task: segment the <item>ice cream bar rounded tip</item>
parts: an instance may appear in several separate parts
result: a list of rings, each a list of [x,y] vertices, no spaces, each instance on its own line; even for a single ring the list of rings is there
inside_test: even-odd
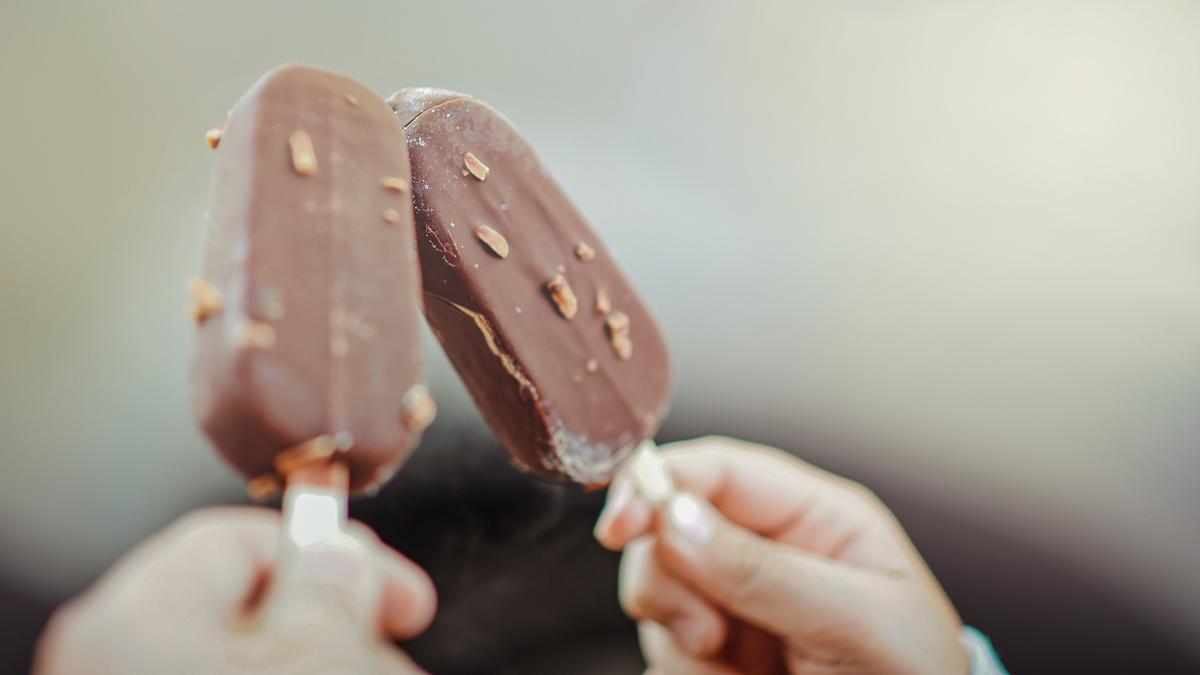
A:
[[[603,485],[642,441],[653,437],[668,409],[670,383],[669,354],[652,314],[610,252],[510,121],[486,104],[459,92],[423,88],[400,90],[387,101],[405,126],[412,173],[418,252],[423,276],[426,318],[483,415],[519,467],[545,478]]]

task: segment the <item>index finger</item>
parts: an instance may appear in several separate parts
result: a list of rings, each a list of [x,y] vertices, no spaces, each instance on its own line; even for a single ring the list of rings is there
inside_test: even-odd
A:
[[[881,526],[890,527],[886,513],[864,487],[816,468],[780,450],[730,439],[713,437],[671,444],[659,450],[678,487],[708,500],[731,521],[762,536],[835,558],[859,542],[863,534]],[[613,492],[623,503],[610,502],[597,527],[597,537],[609,548],[619,548],[654,529],[655,514],[648,504],[634,496],[629,476],[622,473],[614,483]],[[893,556],[894,549],[879,554]]]

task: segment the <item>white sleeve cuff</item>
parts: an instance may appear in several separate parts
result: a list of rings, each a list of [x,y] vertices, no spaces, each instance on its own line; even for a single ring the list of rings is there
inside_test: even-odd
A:
[[[960,641],[970,657],[970,675],[1008,675],[1007,671],[1000,662],[988,638],[972,627],[966,626],[960,636]]]

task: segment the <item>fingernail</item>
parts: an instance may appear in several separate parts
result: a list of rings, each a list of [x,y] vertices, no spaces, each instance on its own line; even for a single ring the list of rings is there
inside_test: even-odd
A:
[[[623,480],[617,480],[611,485],[606,504],[599,517],[595,529],[595,533],[597,538],[609,528],[612,522],[629,504],[633,496],[633,487],[630,482]]]
[[[686,494],[678,494],[671,499],[668,510],[669,521],[672,527],[691,543],[698,546],[704,546],[711,541],[715,533],[715,524],[705,507],[696,497]]]

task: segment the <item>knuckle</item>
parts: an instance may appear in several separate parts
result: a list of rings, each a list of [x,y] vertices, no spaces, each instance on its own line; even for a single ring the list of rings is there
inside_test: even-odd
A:
[[[178,518],[161,533],[148,542],[149,546],[167,555],[181,555],[227,545],[234,537],[232,533],[244,531],[246,525],[258,522],[267,512],[260,513],[255,510],[238,507],[217,506],[198,509],[187,513]]]
[[[166,530],[171,534],[180,534],[211,529],[215,525],[236,521],[260,510],[256,508],[221,506],[207,506],[190,511],[176,518]]]
[[[650,587],[641,580],[635,580],[628,583],[622,584],[619,593],[619,601],[625,613],[636,619],[643,619],[648,618],[649,610],[653,603],[653,593]]]
[[[218,507],[206,507],[185,514],[176,519],[166,530],[164,539],[169,549],[189,549],[204,545],[212,539],[217,533],[216,525],[228,512]]]
[[[173,521],[169,528],[169,532],[179,534],[198,529],[220,518],[227,511],[222,507],[214,507],[210,506],[193,510],[181,515]]]
[[[618,594],[620,606],[627,614],[635,619],[652,619],[654,604],[656,593],[653,585],[649,581],[644,574],[635,574],[627,580],[623,579]]]
[[[717,457],[725,455],[742,445],[740,442],[725,436],[709,435],[689,440],[673,443],[662,451],[664,456],[673,457]]]
[[[902,533],[903,529],[892,510],[870,489],[858,483],[852,483],[852,495],[859,508],[858,515],[863,527],[881,527],[889,531]]]
[[[865,485],[856,481],[848,479],[841,479],[843,489],[856,501],[864,505],[873,508],[880,508],[884,505],[875,492]]]
[[[278,511],[262,507],[240,506],[209,506],[190,511],[178,517],[160,533],[163,541],[176,542],[182,539],[206,538],[231,528],[243,531],[249,528],[275,528],[281,523]]]
[[[710,434],[701,437],[695,441],[699,444],[719,448],[729,448],[744,444],[742,442],[725,435],[715,434]]]
[[[376,552],[377,547],[385,546],[377,533],[368,526],[361,522],[356,520],[351,520],[346,522],[346,529],[348,534],[368,548],[371,552]]]
[[[632,618],[646,618],[646,613],[651,601],[651,569],[654,564],[652,553],[653,542],[643,538],[630,543],[621,559],[619,575],[618,600],[623,610]]]
[[[748,450],[751,446],[743,441],[738,440],[727,436],[715,435],[710,435],[698,439],[696,443],[698,451],[713,457],[722,457]]]
[[[783,555],[776,547],[745,541],[731,548],[729,569],[727,571],[732,601],[736,603],[757,604],[769,599],[777,591],[779,570],[783,565]]]

